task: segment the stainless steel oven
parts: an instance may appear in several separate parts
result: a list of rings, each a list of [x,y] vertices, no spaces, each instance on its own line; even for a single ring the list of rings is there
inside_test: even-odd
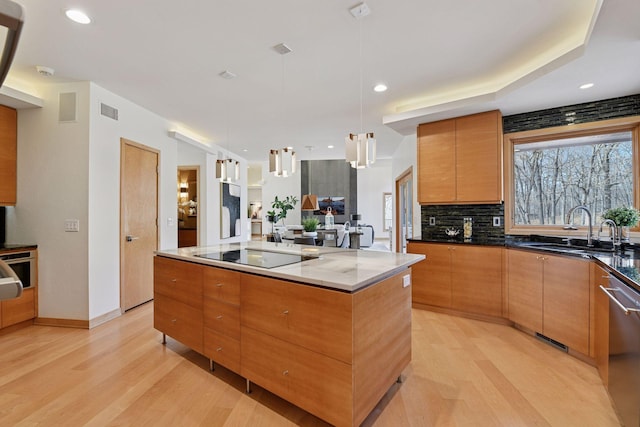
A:
[[[36,274],[36,262],[35,251],[31,250],[26,250],[24,251],[18,251],[14,252],[0,253],[0,260],[4,261],[15,272],[22,283],[24,289],[28,289],[35,284]]]
[[[609,310],[609,370],[608,389],[622,423],[628,427],[640,427],[640,290],[633,288],[614,277],[610,276],[608,288],[600,287],[610,299]]]

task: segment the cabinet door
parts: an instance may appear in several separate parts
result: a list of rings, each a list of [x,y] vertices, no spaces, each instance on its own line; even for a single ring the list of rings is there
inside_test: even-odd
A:
[[[417,145],[418,155],[418,203],[450,203],[455,201],[456,178],[455,173],[455,131],[456,127],[454,119],[419,125]]]
[[[1,327],[5,327],[35,318],[35,289],[25,289],[21,297],[9,300],[2,301],[1,306]]]
[[[350,365],[249,328],[242,327],[241,351],[242,355],[241,375],[292,403],[334,425],[352,425],[353,414],[352,373]]]
[[[474,313],[498,317],[502,317],[502,257],[503,249],[498,247],[478,247],[458,245],[453,247],[452,266],[452,308],[470,313]]]
[[[351,295],[347,293],[297,284],[275,279],[243,274],[241,290],[241,324],[284,340],[348,363],[352,361],[352,318]]]
[[[502,164],[501,160],[502,118],[497,110],[484,113],[476,114],[456,119],[456,200],[461,203],[479,203],[500,202],[502,198]]]
[[[542,256],[536,253],[509,249],[507,253],[508,291],[508,316],[510,320],[531,330],[539,332],[543,330],[543,314],[542,310],[543,298],[543,263]]]
[[[207,267],[204,271],[204,294],[209,297],[218,299],[229,303],[238,305],[240,302],[240,281],[241,273],[214,267]]]
[[[545,256],[544,265],[543,311],[544,315],[544,321],[543,334],[562,343],[575,350],[586,355],[589,355],[589,288],[590,282],[589,261],[557,256]]]
[[[204,355],[214,361],[237,373],[240,373],[240,362],[241,358],[240,351],[240,343],[239,339],[234,339],[208,328],[204,328],[203,334],[204,346]]]
[[[203,316],[204,326],[234,339],[239,339],[240,333],[240,310],[239,305],[230,304],[223,301],[205,296],[203,304]]]
[[[16,110],[5,106],[0,106],[0,206],[7,205],[16,205],[16,200],[17,162],[17,114]]]
[[[188,262],[175,260],[158,256],[154,256],[154,292],[159,293],[202,310],[203,284],[203,272],[204,266]]]
[[[154,328],[179,341],[199,353],[203,353],[203,331],[202,308],[198,309],[156,292],[154,295]]]
[[[427,258],[412,266],[412,302],[442,307],[451,307],[451,245],[432,244],[409,242],[408,247],[408,253],[424,254]]]

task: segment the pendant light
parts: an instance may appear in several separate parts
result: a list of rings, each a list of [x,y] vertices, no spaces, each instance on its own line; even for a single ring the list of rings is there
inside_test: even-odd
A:
[[[359,49],[360,71],[360,133],[356,134],[350,133],[345,139],[345,155],[346,161],[350,163],[351,167],[360,169],[368,167],[375,162],[376,154],[376,142],[373,132],[363,132],[363,77],[362,44],[362,19],[371,13],[369,8],[364,2],[350,9],[350,13],[359,21]]]
[[[230,113],[229,102],[229,90],[227,87],[226,100],[226,136],[227,154],[225,155],[219,154],[219,157],[216,161],[216,178],[222,182],[231,183],[240,179],[240,166],[239,161],[232,159],[228,156],[229,150],[229,117]],[[237,76],[235,74],[227,70],[220,72],[219,76],[229,81]]]
[[[269,154],[269,172],[274,174],[277,177],[287,177],[293,175],[296,171],[296,154],[292,147],[284,147],[286,148],[274,149],[270,149]],[[285,123],[285,93],[284,86],[285,82],[284,77],[284,56],[293,50],[284,43],[280,43],[272,48],[281,55],[282,59],[282,123]]]

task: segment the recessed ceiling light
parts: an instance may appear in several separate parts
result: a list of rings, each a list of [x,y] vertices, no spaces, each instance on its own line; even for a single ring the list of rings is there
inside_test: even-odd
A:
[[[244,152],[248,152],[249,150],[245,148],[246,149],[241,150]]]
[[[328,145],[328,147],[326,148],[333,149],[334,147],[334,145]]]
[[[75,9],[70,9],[65,11],[66,16],[73,21],[77,23],[84,24],[88,24],[92,21],[91,20],[85,13],[79,10]]]
[[[590,88],[594,86],[594,83],[588,83],[584,84],[578,87],[581,89],[586,89]]]
[[[378,83],[380,84],[376,84],[373,89],[376,92],[383,92],[387,90],[387,86],[383,83]]]

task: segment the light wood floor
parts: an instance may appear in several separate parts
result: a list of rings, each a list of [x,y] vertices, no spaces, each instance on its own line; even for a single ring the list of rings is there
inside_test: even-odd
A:
[[[0,337],[0,426],[280,426],[325,426],[323,422],[256,386],[250,396],[244,393],[245,380],[221,367],[210,373],[207,359],[170,339],[165,347],[161,343],[161,334],[152,328],[152,304],[147,304],[92,330],[31,326]],[[371,426],[619,426],[608,397],[595,369],[510,327],[418,310],[413,310],[413,361],[404,373],[405,383],[393,387],[363,425]]]

